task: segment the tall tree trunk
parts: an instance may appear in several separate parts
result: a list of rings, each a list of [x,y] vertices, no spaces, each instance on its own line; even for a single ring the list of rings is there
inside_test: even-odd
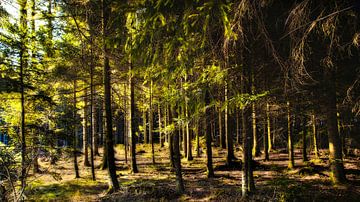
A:
[[[128,164],[128,148],[129,144],[128,131],[128,106],[127,97],[128,99],[127,91],[128,85],[126,81],[124,84],[124,96],[123,100],[124,106],[124,132],[123,130],[124,136],[124,147],[125,163]]]
[[[83,126],[83,143],[84,161],[84,166],[89,167],[90,165],[89,159],[88,156],[88,146],[89,148],[88,142],[89,138],[88,127],[88,114],[87,95],[87,91],[85,88],[84,103],[84,109]]]
[[[147,140],[149,139],[147,133],[147,112],[144,108],[143,113],[143,118],[142,116],[143,124],[143,132],[144,140],[144,144],[148,144],[149,141]]]
[[[165,128],[164,132],[164,136],[165,140],[164,138],[165,142],[169,143],[168,142],[168,134],[167,130],[168,122],[168,114],[167,109],[168,111],[167,103],[163,106],[165,107],[164,110],[164,119],[163,117],[164,121],[164,130]]]
[[[128,126],[128,130],[129,134],[128,137],[130,138],[131,144],[130,142],[131,164],[131,168],[133,173],[138,173],[138,170],[136,160],[136,135],[135,137],[136,131],[136,126],[135,107],[135,97],[134,86],[134,82],[132,74],[129,74],[129,82],[128,80],[130,94],[129,95],[129,100],[130,104],[129,111],[128,116],[129,114],[128,121],[129,119]],[[129,72],[132,72],[133,68],[132,59],[130,55],[129,62]]]
[[[206,89],[205,95],[205,99],[206,111],[204,115],[205,117],[205,124],[204,124],[206,140],[206,146],[207,164],[207,177],[210,178],[214,177],[213,163],[212,158],[212,153],[211,136],[211,132],[210,134],[211,128],[211,108],[209,107],[210,103],[210,96],[209,89]]]
[[[73,159],[75,174],[75,178],[80,178],[78,165],[77,158],[77,109],[76,105],[77,101],[76,91],[77,87],[77,82],[75,78],[73,82],[73,86],[74,88],[73,97],[73,134],[73,154],[74,158]]]
[[[294,168],[295,163],[294,162],[294,151],[293,149],[292,126],[291,114],[290,103],[291,102],[287,101],[287,125],[288,143],[288,153],[289,157],[288,168],[290,169]]]
[[[317,135],[316,125],[316,121],[315,114],[312,114],[311,118],[312,120],[311,119],[312,123],[312,130],[313,140],[314,154],[316,159],[320,158],[319,157],[318,147],[316,133]]]
[[[106,144],[107,156],[108,172],[110,179],[111,183],[109,189],[115,191],[119,189],[119,185],[116,174],[116,166],[115,161],[113,136],[112,121],[111,97],[111,78],[109,58],[108,56],[109,52],[109,48],[107,47],[109,44],[107,39],[109,30],[108,29],[108,25],[109,15],[111,11],[110,5],[111,1],[107,0],[102,0],[103,28],[103,41],[104,43],[103,48],[104,58],[103,71],[104,93],[105,112],[106,122]]]
[[[343,162],[342,154],[341,141],[338,130],[337,125],[337,117],[336,94],[336,86],[335,84],[336,80],[335,76],[336,74],[335,70],[329,68],[325,68],[324,74],[326,83],[326,96],[324,102],[325,110],[325,114],[329,143],[329,153],[330,151],[329,159],[331,171],[331,180],[335,183],[344,183],[346,180],[345,172]]]
[[[264,160],[267,161],[269,160],[269,150],[268,152],[269,148],[268,150],[269,146],[269,141],[267,131],[268,129],[267,122],[264,122],[263,134],[264,142]]]
[[[271,131],[271,127],[270,112],[270,107],[269,103],[267,103],[266,108],[266,113],[267,119],[266,117],[267,121],[266,119],[267,123],[267,133],[268,149],[268,153],[271,152],[272,148],[272,144]]]
[[[175,131],[168,133],[169,137],[168,136],[169,144],[168,143],[169,150],[169,154],[170,164],[172,168],[175,168],[174,153],[174,148],[173,135],[178,132]],[[171,125],[173,123],[172,116],[171,106],[169,105],[167,105],[167,110],[169,118],[169,125]]]
[[[162,121],[161,110],[161,106],[159,102],[158,107],[158,119],[159,125],[158,123],[159,128],[158,126],[159,134],[159,139],[160,147],[163,147],[164,145],[164,139],[162,129],[163,131],[162,126]]]
[[[237,144],[240,144],[241,143],[240,139],[241,140],[240,134],[241,136],[240,129],[240,125],[239,114],[238,110],[235,110],[236,118],[236,140]]]
[[[196,117],[195,120],[195,124],[194,131],[196,138],[196,157],[200,157],[200,145],[199,130],[199,117]]]
[[[225,134],[224,136],[222,125],[223,127],[222,122],[223,122],[222,119],[222,111],[220,105],[218,108],[218,122],[219,126],[218,124],[219,130],[219,137],[220,147],[224,149],[226,148],[226,143]]]
[[[253,135],[252,150],[252,154],[255,158],[256,157],[260,156],[260,148],[258,142],[257,126],[257,122],[256,117],[257,119],[256,110],[256,103],[254,102],[253,101],[251,105],[252,107],[252,129]],[[253,70],[251,70],[251,94],[254,95],[255,95],[255,76]]]
[[[308,161],[307,152],[307,144],[306,140],[307,130],[307,120],[306,115],[304,115],[303,120],[303,134],[302,139],[303,145],[302,150],[303,162],[307,162]]]
[[[227,83],[225,83],[224,90],[224,98],[226,105],[225,104],[224,115],[224,122],[225,136],[226,140],[227,156],[226,161],[227,165],[230,165],[235,157],[234,155],[233,144],[233,139],[232,134],[227,130],[229,130],[228,125],[228,108],[227,104],[228,98],[228,87]]]
[[[153,125],[153,108],[152,104],[153,94],[153,82],[151,79],[150,84],[150,93],[149,110],[149,133],[151,148],[152,159],[152,163],[155,164],[155,160],[154,143]]]
[[[175,130],[179,130],[179,125],[176,125],[175,128],[174,137],[173,135],[174,147],[174,161],[176,176],[176,187],[177,191],[181,193],[185,191],[185,189],[182,176],[181,163],[181,159],[179,137],[179,133]],[[173,115],[174,117],[178,117],[176,112],[177,111],[173,110]]]
[[[94,75],[94,61],[93,56],[94,58],[93,47],[93,31],[91,31],[91,53],[90,76],[90,135],[90,152],[91,166],[92,180],[95,181],[96,179],[95,174],[94,157],[94,153],[95,145],[97,145],[96,140],[96,130],[96,123],[94,97],[95,92],[93,79]]]
[[[36,34],[35,19],[35,14],[36,4],[35,0],[31,0],[31,32],[32,36],[31,38],[32,42],[31,47],[32,45],[31,54],[31,66],[35,68],[34,64],[34,60],[36,60],[35,54],[36,52],[35,47],[35,43],[36,37],[35,39]],[[32,139],[32,147],[33,145],[32,153],[33,171],[35,173],[39,173],[40,169],[39,170],[38,155],[38,149],[37,147],[38,139],[34,132],[32,134],[33,138]]]
[[[188,106],[188,102],[186,96],[186,90],[185,93],[185,119],[186,135],[187,145],[186,143],[187,149],[187,156],[186,156],[188,161],[189,161],[193,160],[192,151],[192,137],[189,128],[189,121]]]

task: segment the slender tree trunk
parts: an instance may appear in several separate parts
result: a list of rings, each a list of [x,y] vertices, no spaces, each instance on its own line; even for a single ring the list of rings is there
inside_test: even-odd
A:
[[[313,140],[314,154],[316,159],[320,158],[319,157],[318,147],[317,143],[317,139],[316,135],[317,137],[316,133],[317,135],[316,124],[316,120],[315,115],[314,113],[311,117],[312,121],[312,130]]]
[[[128,130],[129,134],[128,137],[130,138],[131,144],[130,142],[131,158],[131,168],[133,173],[138,173],[138,170],[136,160],[136,136],[135,138],[136,130],[136,126],[135,107],[135,96],[134,83],[132,74],[129,74],[129,82],[128,80],[130,91],[130,95],[129,100],[130,104],[129,111],[128,116],[129,114]],[[129,64],[129,72],[132,72],[133,67],[132,60],[132,59],[130,55]]]
[[[210,102],[210,96],[209,89],[206,89],[205,96],[205,104],[207,108],[206,110],[205,117],[205,122],[204,127],[206,130],[205,129],[206,142],[206,146],[207,164],[207,174],[208,178],[210,178],[214,177],[213,163],[212,159],[212,155],[211,136],[211,132],[210,134],[211,127],[211,123],[210,119],[211,119],[210,115],[211,113],[211,109],[209,108]]]
[[[307,162],[308,161],[307,152],[307,143],[306,139],[307,131],[307,120],[306,115],[304,115],[303,120],[303,134],[302,138],[303,146],[302,150],[303,162]]]
[[[237,144],[238,144],[242,143],[239,141],[241,140],[240,135],[241,134],[240,131],[240,125],[239,118],[239,114],[238,110],[235,110],[236,118],[236,140]]]
[[[196,137],[196,157],[200,157],[200,145],[199,130],[199,117],[196,117],[195,124],[194,132]]]
[[[292,125],[291,114],[290,103],[291,102],[287,101],[287,124],[288,142],[288,150],[289,160],[288,167],[289,169],[293,169],[295,164],[294,161],[294,156],[292,132]]]
[[[73,159],[75,174],[75,178],[80,178],[78,165],[77,158],[77,110],[76,106],[77,100],[76,91],[77,87],[77,83],[76,79],[74,79],[73,88],[74,86],[73,99],[73,119],[73,154],[74,158]]]
[[[154,146],[154,142],[153,125],[153,108],[152,104],[153,88],[153,82],[151,79],[150,84],[150,94],[149,111],[149,134],[151,147],[152,159],[152,163],[155,164],[155,157]]]
[[[25,118],[25,100],[24,77],[24,71],[27,67],[28,52],[26,47],[27,33],[27,0],[21,0],[20,2],[19,0],[20,10],[20,35],[21,39],[20,60],[20,74],[19,72],[20,79],[21,109],[20,133],[21,135],[21,177],[20,175],[21,185],[22,189],[25,189],[26,185],[26,169],[27,165],[26,160],[26,151]]]
[[[179,130],[179,125],[175,126],[175,131],[173,138],[174,144],[174,157],[173,155],[175,168],[176,176],[176,187],[177,191],[181,193],[185,191],[185,189],[182,176],[181,163],[181,158],[180,149],[179,144],[180,146],[179,139],[179,134],[176,130]],[[177,111],[173,110],[174,117],[178,117],[176,112]]]
[[[163,117],[164,121],[164,129],[165,127],[164,134],[165,142],[169,143],[168,142],[168,134],[167,130],[168,122],[168,116],[167,109],[168,111],[167,102],[164,107],[165,107],[164,110],[164,119]]]
[[[174,148],[173,135],[178,132],[177,131],[173,131],[168,134],[170,136],[168,137],[169,143],[168,145],[169,149],[169,154],[170,164],[172,168],[175,168],[174,153]],[[172,118],[172,114],[170,105],[167,105],[168,108],[167,113],[168,111],[169,120],[169,124],[170,126],[173,122]]]
[[[111,80],[110,65],[108,55],[109,54],[108,43],[107,36],[108,38],[108,25],[109,15],[111,11],[110,6],[110,0],[102,0],[103,28],[103,39],[104,43],[103,47],[104,59],[103,70],[104,92],[105,113],[106,121],[106,144],[107,156],[108,172],[110,179],[111,183],[109,189],[115,191],[119,189],[119,185],[116,174],[116,169],[114,149],[112,122],[111,96]]]
[[[124,105],[124,138],[124,147],[125,163],[128,164],[128,147],[129,143],[128,132],[128,120],[127,122],[128,116],[128,107],[127,96],[128,98],[127,91],[128,86],[127,81],[124,85],[124,97],[123,101]]]
[[[158,116],[159,128],[158,126],[159,134],[159,139],[160,147],[163,147],[164,145],[164,139],[162,129],[162,121],[161,110],[161,106],[159,102],[158,107]]]
[[[31,38],[32,42],[31,57],[31,65],[35,68],[34,64],[34,60],[36,60],[35,54],[36,52],[35,47],[35,43],[36,37],[35,39],[36,34],[35,19],[35,14],[36,5],[35,0],[32,0],[31,3],[31,32],[32,36]],[[33,138],[32,139],[32,145],[33,147],[32,152],[33,172],[35,173],[39,173],[40,169],[39,170],[38,155],[38,150],[37,145],[38,139],[34,132],[32,134]]]
[[[222,111],[220,106],[219,105],[218,112],[218,120],[219,126],[218,124],[219,130],[219,135],[220,147],[224,149],[226,148],[226,141],[225,136],[223,132],[222,123],[223,122],[222,119]]]
[[[341,140],[339,134],[337,126],[337,117],[336,94],[336,87],[335,83],[336,81],[335,77],[336,71],[329,68],[325,68],[325,79],[327,83],[326,88],[327,86],[326,93],[326,97],[324,101],[326,122],[327,124],[327,128],[329,143],[329,159],[331,171],[331,179],[335,184],[340,183],[345,183],[346,179],[342,156]]]
[[[266,106],[267,125],[267,135],[268,149],[268,153],[271,152],[272,148],[272,144],[271,131],[271,127],[270,112],[270,106],[268,102]]]
[[[228,130],[228,108],[227,104],[225,105],[224,114],[224,121],[226,144],[227,152],[227,156],[226,161],[227,165],[229,165],[231,164],[233,159],[235,158],[234,154],[233,145],[233,139],[232,135]],[[224,97],[225,103],[227,103],[228,99],[228,87],[226,82],[225,84],[224,93]]]
[[[83,126],[83,143],[84,161],[84,166],[89,167],[90,165],[89,159],[88,156],[88,146],[89,148],[88,142],[89,138],[88,127],[88,115],[87,94],[87,90],[85,90],[84,101],[84,109]]]
[[[142,116],[143,124],[143,130],[144,140],[144,144],[148,144],[149,140],[148,142],[147,127],[147,113],[145,112],[147,112],[144,108],[143,113],[143,118]]]
[[[186,143],[187,149],[187,160],[189,161],[193,160],[192,151],[192,138],[189,128],[189,120],[188,107],[188,103],[186,97],[186,90],[185,93],[185,122],[186,120],[185,124],[186,122],[185,128],[186,126],[187,145]]]
[[[94,137],[96,136],[96,124],[95,111],[94,96],[95,92],[93,79],[94,73],[94,61],[93,56],[94,58],[93,49],[93,31],[91,31],[91,55],[90,74],[90,135],[90,152],[91,166],[92,180],[95,181],[96,179],[95,174],[94,157],[94,153],[95,145],[97,144]]]
[[[252,150],[252,154],[255,158],[256,157],[260,156],[260,148],[258,142],[257,125],[257,120],[256,107],[256,103],[254,102],[252,102],[252,129],[253,135]],[[251,70],[251,94],[254,95],[255,95],[255,76],[253,70]]]
[[[264,122],[263,136],[264,140],[264,160],[267,161],[269,160],[269,142],[267,130],[268,130],[267,122]]]

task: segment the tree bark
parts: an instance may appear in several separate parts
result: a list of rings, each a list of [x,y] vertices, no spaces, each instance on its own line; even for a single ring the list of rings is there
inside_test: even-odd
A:
[[[129,98],[130,106],[128,116],[129,114],[128,121],[129,119],[128,126],[128,130],[129,134],[128,137],[130,138],[131,144],[130,142],[131,158],[131,168],[133,173],[138,173],[138,170],[136,160],[136,139],[135,135],[136,131],[136,126],[135,107],[135,100],[134,83],[132,73],[133,68],[132,59],[130,55],[129,62],[129,73],[130,71],[128,85],[129,83],[129,93],[130,91]]]
[[[303,145],[302,150],[303,162],[307,162],[308,161],[307,152],[307,143],[306,139],[307,131],[307,120],[306,115],[304,115],[303,120],[303,132],[302,139]]]
[[[326,90],[326,94],[324,102],[325,109],[325,113],[327,128],[329,143],[329,153],[330,151],[329,159],[331,171],[331,179],[334,184],[343,183],[347,180],[346,179],[342,156],[341,140],[339,134],[337,126],[337,112],[336,99],[335,70],[325,67],[325,72]]]
[[[158,119],[159,125],[158,123],[159,127],[158,126],[159,134],[159,139],[160,147],[163,147],[164,145],[164,139],[162,129],[163,131],[162,125],[162,121],[161,110],[161,106],[159,102],[158,107]]]
[[[223,132],[222,123],[223,122],[222,119],[222,111],[220,105],[218,108],[218,120],[219,126],[218,124],[219,130],[219,137],[220,147],[224,149],[226,148],[226,140]]]
[[[153,88],[153,82],[151,79],[150,84],[150,92],[149,109],[149,133],[151,148],[152,159],[152,163],[155,164],[155,157],[154,146],[154,142],[153,125],[153,108],[152,104]]]
[[[292,135],[292,125],[291,114],[290,103],[291,102],[287,101],[287,125],[288,143],[288,152],[289,158],[288,167],[289,169],[293,169],[295,165],[294,160],[293,140]]]
[[[90,165],[89,159],[88,156],[88,146],[89,146],[88,142],[89,138],[88,129],[88,114],[87,107],[88,109],[87,100],[87,90],[85,90],[84,101],[84,109],[83,126],[83,143],[84,161],[84,166],[89,167]]]
[[[314,113],[311,117],[312,121],[312,130],[313,140],[314,154],[316,159],[320,158],[319,157],[318,147],[316,133],[317,135],[316,124],[316,120],[315,115]]]
[[[271,131],[271,127],[270,112],[270,106],[268,102],[266,106],[267,125],[267,133],[268,149],[268,153],[271,152],[272,148],[272,144]]]
[[[234,154],[233,145],[233,139],[232,135],[229,131],[228,124],[228,108],[227,104],[225,105],[224,114],[224,124],[226,143],[227,153],[226,164],[229,165],[231,164],[233,159],[235,158]],[[228,99],[228,88],[227,83],[225,83],[224,92],[224,97],[225,103],[227,103]]]
[[[205,104],[206,108],[205,117],[205,126],[206,144],[207,165],[207,177],[210,178],[214,177],[214,172],[213,168],[212,155],[211,136],[211,132],[210,134],[211,128],[211,119],[210,114],[211,116],[211,110],[209,106],[210,104],[210,96],[209,89],[206,89],[205,96]]]
[[[74,89],[73,96],[73,133],[73,159],[75,175],[75,178],[80,178],[78,165],[77,158],[77,109],[76,105],[77,101],[76,91],[77,87],[77,83],[76,79],[74,79],[73,84]]]
[[[103,48],[104,58],[103,71],[104,93],[105,112],[106,122],[106,144],[107,156],[108,172],[110,179],[111,183],[109,189],[115,191],[119,189],[119,185],[116,174],[116,168],[114,152],[114,148],[112,122],[111,96],[111,80],[110,65],[108,56],[109,52],[108,45],[108,41],[107,39],[109,30],[108,29],[108,25],[109,15],[111,11],[110,6],[111,1],[107,0],[102,0],[103,28],[103,39],[104,43]]]

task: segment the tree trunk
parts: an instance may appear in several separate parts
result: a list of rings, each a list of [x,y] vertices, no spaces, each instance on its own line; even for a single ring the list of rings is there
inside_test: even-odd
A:
[[[77,100],[76,92],[77,86],[77,82],[75,78],[73,85],[74,89],[73,96],[73,125],[73,154],[74,158],[73,159],[75,174],[75,178],[80,178],[78,165],[77,158],[77,110],[76,106]]]
[[[232,134],[227,130],[229,130],[228,125],[228,108],[227,104],[225,105],[224,116],[224,121],[225,133],[226,143],[227,153],[226,164],[229,165],[231,164],[233,159],[235,158],[234,154],[233,145],[233,139]],[[225,103],[227,103],[228,99],[228,87],[226,82],[225,84],[224,93],[224,97]]]
[[[329,68],[325,68],[326,92],[326,96],[324,102],[325,110],[325,114],[329,143],[329,159],[331,171],[331,179],[335,184],[340,183],[344,183],[346,180],[342,156],[341,140],[339,136],[337,125],[337,117],[336,94],[336,90],[335,79],[336,71]]]
[[[314,113],[311,117],[312,121],[312,125],[313,139],[314,154],[316,159],[320,158],[319,157],[318,147],[316,133],[317,135],[316,124],[316,120],[315,115]]]
[[[206,89],[205,96],[205,103],[206,107],[205,118],[205,124],[204,124],[206,140],[206,146],[207,164],[207,174],[208,178],[210,178],[214,177],[214,172],[213,168],[212,155],[211,136],[211,132],[210,134],[211,128],[211,109],[209,108],[210,102],[210,96],[209,89]]]
[[[143,132],[144,140],[144,144],[148,144],[149,140],[148,142],[147,127],[147,113],[145,112],[147,112],[144,108],[143,113],[143,118],[142,116],[143,124]]]
[[[218,108],[218,120],[219,126],[218,124],[219,130],[219,137],[220,147],[224,149],[226,148],[226,140],[224,136],[222,125],[222,111],[220,105]]]
[[[241,143],[240,139],[241,141],[240,133],[241,135],[240,130],[240,125],[239,118],[239,114],[238,110],[235,110],[236,118],[236,140],[237,144],[240,144]]]
[[[91,166],[92,180],[94,181],[96,180],[95,173],[94,157],[94,153],[95,145],[97,145],[96,140],[94,137],[96,136],[96,123],[94,97],[95,92],[94,85],[94,81],[93,83],[94,77],[94,61],[93,56],[94,58],[93,47],[93,31],[91,31],[91,55],[90,74],[90,135],[90,152]]]
[[[200,157],[200,145],[199,130],[199,117],[196,117],[194,131],[196,138],[196,157]]]
[[[272,144],[271,131],[271,127],[270,112],[270,106],[268,102],[266,106],[267,125],[267,135],[268,149],[268,153],[271,152],[272,148]]]
[[[169,148],[169,154],[170,164],[172,168],[175,168],[174,153],[174,148],[173,135],[178,132],[174,131],[173,131],[168,134],[169,136],[168,138],[169,142],[168,146]],[[172,115],[171,106],[169,105],[167,105],[168,110],[167,110],[169,118],[169,125],[172,125],[173,121],[172,119]]]
[[[83,143],[84,161],[84,166],[89,167],[90,165],[90,164],[88,156],[88,142],[89,138],[88,129],[88,116],[87,107],[88,109],[87,100],[87,90],[85,90],[84,101],[84,109],[83,126]]]
[[[293,169],[295,164],[294,163],[294,156],[292,132],[292,125],[291,114],[290,103],[291,102],[287,101],[287,125],[288,143],[288,150],[289,160],[288,167],[289,169]]]
[[[155,164],[155,160],[154,147],[154,142],[153,125],[153,108],[152,104],[153,88],[153,82],[151,79],[150,84],[150,93],[149,110],[149,133],[151,148],[152,159],[152,163]]]
[[[185,191],[185,188],[183,182],[181,166],[181,158],[180,149],[179,144],[180,146],[179,139],[179,134],[176,130],[179,130],[179,125],[176,124],[175,126],[175,132],[173,137],[174,145],[174,157],[173,155],[175,168],[176,176],[176,187],[177,191],[181,193]],[[172,111],[174,117],[178,117],[176,112],[174,109],[173,112]]]
[[[158,122],[159,122],[158,124],[159,128],[158,126],[159,134],[159,139],[160,147],[163,147],[164,145],[164,139],[162,129],[163,131],[162,126],[162,121],[161,110],[161,106],[159,102],[158,107]]]
[[[128,98],[127,91],[128,85],[126,81],[124,84],[124,100],[123,98],[124,106],[124,132],[123,130],[124,138],[124,153],[125,163],[128,164],[128,148],[129,144],[128,131],[128,120],[127,122],[128,116],[128,107],[127,96]]]
[[[26,169],[27,165],[26,160],[26,152],[25,119],[25,100],[24,77],[24,71],[27,67],[28,61],[27,63],[28,58],[27,47],[26,43],[27,37],[27,0],[21,0],[23,1],[19,1],[20,11],[20,30],[21,34],[20,35],[21,39],[20,60],[20,72],[19,74],[20,78],[21,110],[20,132],[21,136],[21,177],[20,175],[21,185],[22,189],[25,189],[26,185]]]
[[[105,113],[106,121],[106,143],[107,157],[108,171],[111,183],[109,189],[115,191],[119,189],[119,185],[116,174],[116,168],[114,152],[113,132],[112,127],[112,120],[111,97],[111,78],[109,58],[108,59],[109,50],[107,46],[109,45],[107,38],[108,34],[108,25],[109,15],[111,11],[110,6],[110,1],[106,0],[103,0],[102,5],[103,13],[103,39],[104,43],[103,47],[104,59],[103,70],[104,92]]]
[[[131,144],[130,142],[131,158],[131,168],[133,173],[138,173],[138,170],[136,160],[136,139],[135,135],[136,133],[136,129],[135,104],[135,100],[134,83],[133,79],[132,74],[129,74],[129,82],[128,80],[130,90],[129,99],[130,104],[129,111],[128,116],[129,114],[128,121],[129,119],[128,126],[128,130],[129,134],[128,137],[130,138]],[[132,72],[133,67],[132,66],[132,59],[130,55],[129,62],[129,72]]]
[[[269,160],[269,141],[267,132],[268,128],[267,124],[269,123],[265,122],[264,123],[263,135],[264,141],[264,160],[267,161]]]
[[[302,139],[303,145],[302,150],[303,162],[307,162],[308,161],[307,152],[307,144],[306,140],[307,130],[307,120],[306,115],[304,115],[303,120],[303,134]]]
[[[186,97],[186,90],[185,93],[185,119],[186,135],[187,139],[186,137],[187,142],[186,147],[187,145],[187,160],[189,161],[193,160],[192,151],[192,138],[189,128],[189,120],[188,107],[188,103]]]

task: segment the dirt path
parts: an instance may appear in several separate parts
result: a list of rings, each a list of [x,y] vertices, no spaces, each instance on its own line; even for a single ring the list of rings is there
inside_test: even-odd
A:
[[[202,154],[199,158],[195,157],[193,161],[189,162],[182,160],[183,173],[186,191],[182,196],[175,192],[175,177],[169,166],[168,155],[166,147],[162,148],[156,147],[156,165],[151,164],[151,154],[148,146],[138,145],[138,163],[139,173],[133,174],[129,171],[129,166],[125,163],[123,150],[120,146],[116,148],[116,152],[119,180],[121,187],[120,191],[111,195],[106,195],[108,177],[106,171],[96,169],[97,182],[92,182],[89,167],[83,168],[82,157],[79,162],[81,179],[74,179],[72,162],[71,158],[62,160],[55,166],[49,166],[48,162],[41,161],[41,166],[46,172],[31,177],[27,194],[29,200],[94,201],[152,201],[177,199],[183,201],[232,201],[241,200],[241,174],[240,163],[231,168],[225,167],[225,150],[214,149],[214,165],[216,178],[206,179],[205,154]],[[251,196],[249,200],[262,201],[291,201],[295,200],[328,201],[355,201],[360,199],[360,167],[358,158],[349,158],[345,160],[345,166],[347,170],[347,176],[350,181],[348,185],[333,187],[328,179],[329,174],[325,159],[309,166],[302,163],[301,153],[296,152],[296,168],[292,170],[287,170],[287,154],[272,152],[270,156],[271,161],[265,162],[260,158],[255,158],[257,162],[254,175],[257,190],[256,195]],[[96,166],[100,166],[101,158],[96,157]],[[237,151],[235,156],[239,157],[241,152]]]

